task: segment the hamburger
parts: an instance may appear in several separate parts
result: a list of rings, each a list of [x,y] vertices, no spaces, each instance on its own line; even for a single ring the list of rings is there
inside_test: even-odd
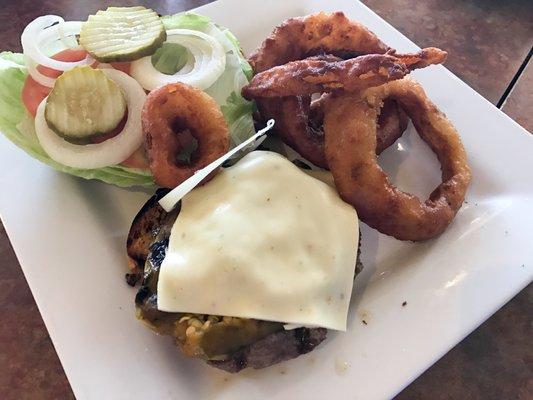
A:
[[[342,201],[333,188],[307,174],[279,154],[255,150],[233,166],[226,169],[205,185],[192,191],[171,212],[166,212],[158,203],[169,191],[161,188],[145,204],[134,219],[127,239],[127,250],[131,271],[126,277],[130,285],[140,284],[135,300],[137,318],[159,334],[170,336],[185,355],[202,359],[210,365],[229,372],[237,372],[248,367],[259,369],[309,353],[326,338],[328,329],[344,330],[354,275],[360,270],[359,253],[359,231],[356,212]],[[234,237],[222,239],[231,233]]]

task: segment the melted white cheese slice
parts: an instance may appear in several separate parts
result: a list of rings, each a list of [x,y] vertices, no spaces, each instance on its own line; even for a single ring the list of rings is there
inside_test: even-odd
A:
[[[345,330],[357,254],[359,229],[357,214],[353,208],[341,200],[334,189],[303,172],[282,156],[272,152],[256,151],[247,155],[234,166],[224,170],[207,184],[192,191],[183,198],[181,211],[172,229],[167,254],[161,266],[158,284],[158,309],[169,312],[183,312],[260,319],[307,326],[318,326],[338,330]]]

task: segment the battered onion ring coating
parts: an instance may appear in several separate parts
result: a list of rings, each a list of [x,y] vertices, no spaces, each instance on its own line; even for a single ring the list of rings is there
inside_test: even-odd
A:
[[[288,62],[319,54],[333,54],[343,58],[353,57],[364,54],[384,54],[389,48],[377,36],[361,24],[350,20],[341,12],[329,13],[321,12],[316,14],[288,19],[278,26],[255,53],[249,57],[249,61],[253,69],[257,73]]]
[[[376,154],[379,155],[383,151],[390,146],[400,137],[407,127],[408,123],[408,117],[395,100],[390,99],[386,99],[380,111],[377,121],[378,134],[377,139]],[[333,94],[324,94],[319,99],[312,101],[309,113],[309,123],[312,128],[318,129],[322,129],[324,118],[324,111],[326,103]]]
[[[390,49],[374,34],[361,24],[349,20],[342,12],[330,13],[323,13],[289,19],[276,28],[249,60],[256,74],[276,66],[315,55],[324,54],[333,54],[342,58],[349,58],[364,54],[383,54]],[[276,99],[258,99],[257,103],[261,116],[266,120],[272,118],[276,120],[275,130],[282,140],[305,158],[321,168],[328,168],[324,153],[323,131],[322,126],[310,126],[308,115],[310,96],[298,97],[288,97]],[[398,136],[403,132],[398,131]]]
[[[144,136],[144,144],[148,157],[151,171],[157,184],[167,188],[174,188],[191,176],[198,170],[206,166],[224,154],[229,150],[230,141],[228,127],[219,106],[214,99],[199,89],[180,83],[174,83],[159,88],[153,91],[147,96],[142,112],[142,124]],[[197,142],[197,149],[191,154],[190,162],[186,163],[178,160],[178,155],[191,145],[191,140],[187,141],[186,136],[192,136]],[[213,174],[205,180],[212,179]]]
[[[437,48],[427,48],[413,54],[399,55],[395,53],[385,54],[373,54],[361,56],[346,60],[335,61],[314,58],[295,61],[269,69],[255,75],[249,84],[243,88],[242,93],[245,98],[254,99],[261,97],[279,97],[300,95],[310,95],[314,93],[329,92],[340,89],[347,91],[362,91],[370,87],[378,86],[392,80],[401,79],[414,69],[441,63],[446,59],[447,53]]]
[[[281,98],[264,98],[259,101],[262,115],[276,119],[276,131],[284,142],[313,164],[324,169],[329,169],[324,150],[324,134],[322,120],[311,114],[310,96],[290,96]],[[387,100],[379,117],[377,134],[378,146],[376,150],[378,154],[397,140],[403,134],[408,122],[405,114],[400,107],[385,107],[390,100]]]
[[[376,150],[376,154],[381,154],[381,152],[393,144],[403,133],[406,129],[408,124],[408,117],[396,101],[389,99],[385,100],[380,112],[377,123],[378,134],[376,138],[377,143]]]
[[[355,207],[361,220],[385,234],[393,236],[401,240],[419,241],[429,239],[442,233],[451,222],[463,202],[471,177],[465,151],[458,134],[450,122],[427,97],[421,86],[409,78],[391,82],[385,85],[367,90],[363,95],[345,93],[329,100],[326,105],[324,124],[325,130],[325,149],[327,160],[340,196]],[[436,154],[441,164],[443,182],[434,190],[425,202],[413,195],[404,192],[392,185],[384,172],[377,163],[376,150],[376,118],[383,101],[388,98],[398,101],[411,119],[420,136]]]

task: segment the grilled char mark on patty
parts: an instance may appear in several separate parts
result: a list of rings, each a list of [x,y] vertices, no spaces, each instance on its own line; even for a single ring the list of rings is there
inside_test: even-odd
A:
[[[171,213],[167,213],[157,202],[170,191],[167,189],[159,189],[143,206],[134,219],[131,226],[127,239],[127,246],[128,264],[131,272],[126,275],[126,281],[130,286],[134,286],[142,277],[146,260],[150,251],[150,247],[161,229],[170,229],[179,211],[181,203]]]
[[[288,360],[298,357],[311,351],[325,339],[327,334],[327,329],[323,328],[298,328],[293,330],[283,330],[273,333],[262,339],[232,354],[230,358],[223,360],[216,360],[208,361],[208,364],[231,373],[238,372],[243,369],[249,367],[256,369],[260,369]]]

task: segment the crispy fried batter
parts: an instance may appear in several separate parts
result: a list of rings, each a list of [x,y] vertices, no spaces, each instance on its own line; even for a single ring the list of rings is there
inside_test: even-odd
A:
[[[347,58],[365,54],[384,54],[389,48],[377,36],[361,24],[350,20],[341,12],[329,13],[321,12],[316,14],[288,19],[275,29],[258,50],[251,56],[249,60],[255,72],[258,73],[279,65],[296,60],[319,54],[334,54],[343,58]]]
[[[441,64],[444,63],[447,57],[447,52],[435,47],[428,47],[421,50],[415,53],[397,54],[396,50],[392,49],[386,53],[390,55],[398,58],[408,67],[410,71],[417,69],[424,68],[431,65]]]
[[[276,131],[283,141],[306,159],[321,168],[328,169],[324,151],[323,115],[318,102],[313,108],[310,104],[310,96],[289,96],[281,98],[264,98],[259,101],[261,105],[263,115],[272,115],[276,120]],[[378,140],[377,154],[379,154],[398,139],[403,133],[407,125],[407,117],[400,107],[394,107],[384,106],[379,116],[377,136]],[[327,97],[319,103],[324,103]],[[385,104],[390,102],[386,99]]]
[[[351,21],[341,12],[331,13],[323,13],[289,19],[276,28],[249,60],[255,72],[259,73],[276,66],[315,55],[326,54],[332,54],[341,58],[349,58],[365,54],[383,54],[391,49],[365,27],[357,22]],[[263,98],[257,100],[258,109],[263,119],[267,120],[273,117],[276,121],[275,131],[283,141],[308,160],[316,165],[327,169],[327,163],[324,154],[323,131],[321,124],[317,124],[309,120],[308,112],[311,96],[297,96],[271,99]],[[393,118],[384,125],[390,126],[400,118]],[[397,125],[397,137],[402,134],[401,126]],[[384,113],[383,118],[387,119],[391,115]],[[382,135],[379,129],[377,135]]]
[[[348,91],[362,91],[370,87],[378,86],[392,80],[401,79],[414,69],[440,63],[445,60],[447,53],[439,49],[433,48],[426,48],[415,54],[399,55],[395,53],[366,55],[346,60],[336,61],[321,59],[308,59],[295,61],[266,70],[254,76],[250,83],[242,89],[243,96],[249,99],[255,99],[261,97],[278,97],[302,95],[309,95],[315,93],[328,92],[340,89]]]
[[[361,220],[383,233],[393,236],[399,239],[416,241],[429,239],[443,232],[453,219],[464,199],[471,176],[464,148],[457,132],[450,122],[427,97],[423,89],[418,83],[406,78],[367,90],[364,94],[346,93],[334,97],[327,102],[324,121],[325,133],[325,152],[337,189],[344,200],[355,207]],[[388,98],[396,100],[408,114],[420,136],[438,156],[442,170],[442,182],[431,194],[424,203],[415,196],[404,192],[393,186],[377,162],[376,151],[376,118],[383,101]]]
[[[408,123],[408,117],[395,100],[390,99],[386,99],[380,111],[377,123],[378,132],[377,137],[376,154],[379,155],[383,151],[390,146],[400,137],[407,127]],[[333,94],[324,94],[318,99],[312,102],[309,112],[309,116],[310,126],[318,129],[322,129],[324,118],[324,111],[326,103]]]
[[[403,133],[407,127],[408,123],[408,117],[396,101],[390,99],[386,99],[380,111],[377,123],[377,127],[378,133],[376,139],[376,154],[381,154],[381,152],[393,144]]]
[[[159,88],[153,91],[147,96],[142,112],[142,122],[145,148],[149,159],[150,168],[155,180],[161,187],[174,188],[191,176],[198,170],[206,166],[227,152],[230,144],[229,129],[219,106],[214,99],[207,94],[200,90],[182,83],[173,83]],[[189,147],[194,148],[194,139],[198,147],[191,152],[190,157],[187,161],[179,159],[179,154]]]

